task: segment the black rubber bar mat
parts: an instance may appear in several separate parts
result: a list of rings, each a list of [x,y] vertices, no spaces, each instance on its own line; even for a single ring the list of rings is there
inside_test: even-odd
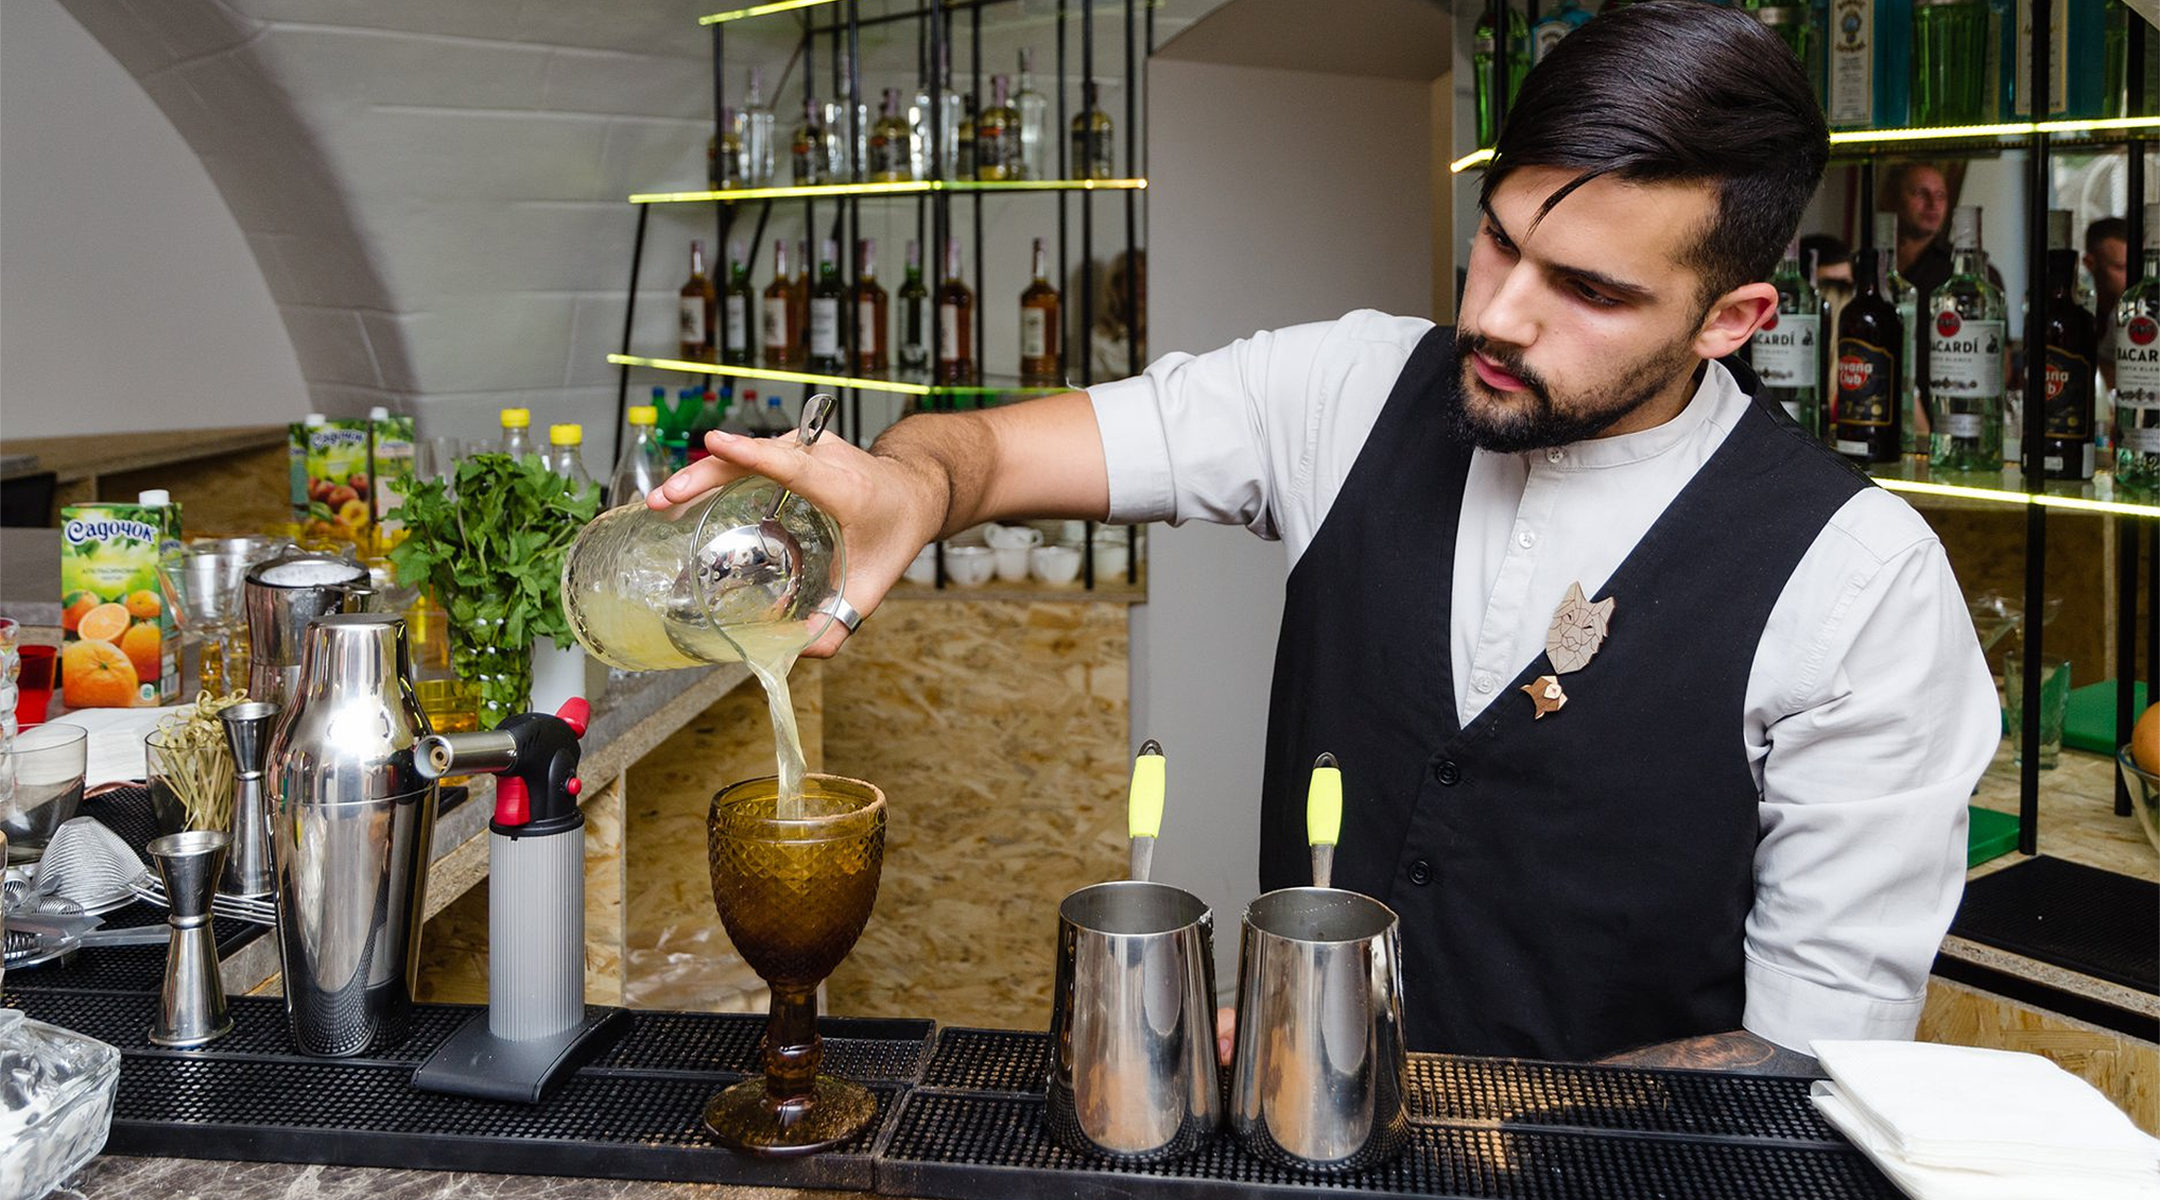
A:
[[[1969,882],[1950,932],[1954,935],[2147,993],[2160,992],[2160,884],[2041,855]]]
[[[717,1149],[702,1127],[703,1105],[716,1091],[754,1072],[764,1016],[632,1011],[630,1028],[618,1043],[539,1106],[500,1104],[418,1091],[409,1086],[413,1068],[478,1008],[462,1006],[416,1005],[406,1041],[356,1059],[326,1060],[300,1056],[289,1039],[281,1000],[247,997],[230,999],[235,1032],[200,1050],[165,1050],[146,1042],[156,996],[18,986],[12,973],[4,1002],[34,1017],[110,1042],[124,1054],[108,1153],[865,1190],[875,1182],[872,1151],[896,1113],[898,1098],[920,1075],[929,1053],[930,1022],[822,1018],[827,1070],[866,1084],[878,1099],[878,1117],[863,1133],[836,1151],[794,1160],[753,1159]]]
[[[1412,1148],[1385,1168],[1341,1177],[1304,1176],[1257,1160],[1225,1133],[1190,1158],[1152,1167],[1114,1167],[1067,1153],[1048,1140],[1040,1090],[1049,1059],[1046,1035],[951,1028],[942,1032],[920,1087],[910,1092],[879,1156],[878,1188],[886,1194],[956,1198],[1102,1195],[1191,1198],[1307,1194],[1317,1189],[1352,1194],[1567,1200],[1624,1196],[1844,1198],[1891,1200],[1898,1192],[1815,1113],[1807,1097],[1810,1080],[1423,1055],[1411,1056]]]

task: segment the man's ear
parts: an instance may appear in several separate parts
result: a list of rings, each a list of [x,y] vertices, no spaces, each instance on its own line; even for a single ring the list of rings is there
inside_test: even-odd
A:
[[[1734,353],[1747,343],[1757,329],[1777,310],[1778,294],[1774,286],[1766,282],[1756,282],[1743,285],[1725,294],[1714,302],[1705,316],[1694,343],[1696,353],[1706,359],[1723,358]]]

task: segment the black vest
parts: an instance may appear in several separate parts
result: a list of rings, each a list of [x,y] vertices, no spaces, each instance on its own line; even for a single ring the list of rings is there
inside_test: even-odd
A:
[[[1263,798],[1261,882],[1265,890],[1308,883],[1303,804],[1310,763],[1324,750],[1341,762],[1346,800],[1334,884],[1379,898],[1401,915],[1407,1036],[1413,1049],[1583,1060],[1654,1042],[1739,1028],[1743,1010],[1743,924],[1751,906],[1759,795],[1744,751],[1744,692],[1767,617],[1793,571],[1832,515],[1869,481],[1758,399],[1592,599],[1617,598],[1605,645],[1585,668],[1561,677],[1568,703],[1539,721],[1522,685],[1554,669],[1542,650],[1465,729],[1457,721],[1450,648],[1453,559],[1471,451],[1432,414],[1441,389],[1460,386],[1452,328],[1434,328],[1413,352],[1320,530],[1290,575],[1273,685]],[[1750,395],[1760,390],[1752,373],[1728,363]]]

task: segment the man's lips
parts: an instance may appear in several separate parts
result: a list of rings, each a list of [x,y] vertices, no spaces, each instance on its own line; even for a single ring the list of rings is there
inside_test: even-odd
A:
[[[1480,353],[1473,351],[1471,355],[1473,367],[1481,381],[1491,388],[1501,391],[1516,391],[1527,390],[1527,385],[1522,379],[1501,369]]]

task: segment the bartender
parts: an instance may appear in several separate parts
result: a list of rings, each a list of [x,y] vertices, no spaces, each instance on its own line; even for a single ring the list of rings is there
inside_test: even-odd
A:
[[[1346,813],[1334,883],[1380,898],[1401,914],[1406,1032],[1412,1048],[1463,1053],[1806,1071],[1811,1039],[1912,1037],[1934,953],[1961,895],[1967,798],[1999,740],[1996,696],[1945,552],[1917,514],[1788,422],[1734,355],[1778,304],[1767,278],[1817,187],[1828,134],[1805,75],[1775,36],[1743,12],[1682,0],[1651,0],[1603,14],[1568,37],[1526,77],[1486,172],[1457,327],[1370,312],[1255,335],[1207,354],[1167,354],[1134,379],[984,412],[908,417],[865,452],[828,438],[813,449],[713,434],[710,453],[652,494],[655,508],[682,502],[747,469],[780,480],[839,519],[850,545],[849,605],[816,650],[832,653],[928,541],[989,520],[1035,516],[1239,523],[1285,543],[1291,560],[1265,761],[1260,882],[1268,890],[1305,882],[1301,781],[1322,750],[1343,763]]]

